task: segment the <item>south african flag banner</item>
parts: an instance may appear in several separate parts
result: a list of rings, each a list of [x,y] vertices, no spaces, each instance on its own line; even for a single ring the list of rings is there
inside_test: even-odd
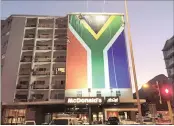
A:
[[[124,30],[124,14],[101,14],[78,13],[74,14],[70,14],[69,17],[68,35],[70,42],[67,46],[67,51],[66,74],[66,89],[78,89],[93,88],[97,89],[104,88],[130,88],[130,77],[128,60],[126,44]]]

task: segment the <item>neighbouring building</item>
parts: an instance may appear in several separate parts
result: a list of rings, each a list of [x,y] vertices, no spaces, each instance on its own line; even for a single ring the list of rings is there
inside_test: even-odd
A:
[[[174,84],[174,36],[172,37],[168,40],[166,42],[162,51],[163,51],[164,58],[165,62],[168,75],[168,76],[173,82]]]
[[[3,124],[23,124],[25,121],[32,120],[36,121],[36,124],[49,123],[52,119],[57,118],[63,113],[69,114],[90,122],[97,120],[105,120],[110,116],[116,116],[132,119],[130,120],[135,120],[135,113],[138,111],[136,103],[136,99],[133,99],[129,66],[126,41],[124,31],[124,14],[107,14],[97,13],[93,14],[85,13],[74,13],[63,17],[26,15],[13,15],[6,19],[1,25],[2,34],[1,36],[2,40],[1,44],[2,54],[1,58],[2,64],[2,90]]]

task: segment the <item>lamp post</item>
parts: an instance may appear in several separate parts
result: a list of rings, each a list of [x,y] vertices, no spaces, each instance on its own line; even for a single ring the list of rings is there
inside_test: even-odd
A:
[[[127,0],[125,0],[125,6],[126,16],[126,20],[128,31],[128,35],[129,41],[130,51],[132,64],[133,70],[132,68],[133,72],[134,81],[136,93],[137,104],[138,106],[138,111],[140,120],[140,124],[143,124],[142,116],[141,107],[139,95],[138,91],[138,87],[136,73],[134,59],[133,53],[132,40],[130,32],[130,28],[129,21],[128,13]]]
[[[159,99],[160,103],[161,104],[162,104],[161,95],[161,94],[158,81],[156,81],[157,88],[158,90],[158,94],[160,98],[160,101]]]

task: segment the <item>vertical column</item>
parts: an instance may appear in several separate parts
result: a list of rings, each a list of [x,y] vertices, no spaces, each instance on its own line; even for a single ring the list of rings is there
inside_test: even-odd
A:
[[[92,117],[91,106],[90,104],[88,107],[89,113],[88,111],[89,116],[88,114],[89,118],[89,125],[93,124],[92,123],[92,121],[91,117],[92,119],[91,115]]]
[[[54,19],[53,25],[53,29],[52,42],[52,46],[51,55],[51,59],[50,72],[49,86],[49,91],[48,98],[49,96],[48,100],[50,100],[51,94],[51,90],[52,86],[51,88],[52,82],[52,73],[53,69],[52,71],[53,65],[53,61],[54,47],[54,43],[55,29],[55,17]]]
[[[20,69],[20,68],[21,63],[20,62],[22,57],[23,49],[24,42],[25,34],[25,30],[27,29],[25,29],[27,22],[27,18],[25,18],[25,24],[23,34],[22,46],[21,50],[19,63],[18,67],[18,71],[16,79],[16,85],[17,87],[19,77]],[[14,93],[14,97],[13,101],[15,102],[15,98],[16,92]],[[28,93],[28,95],[29,95],[29,94]]]
[[[34,61],[35,57],[36,45],[37,40],[38,30],[39,19],[37,16],[37,20],[35,32],[34,44],[33,51],[32,59],[31,66],[30,78],[28,90],[28,101],[30,98],[30,94],[31,94],[30,90],[31,90],[32,79],[32,75],[34,68]]]
[[[135,111],[131,111],[130,113],[130,117],[131,121],[136,121],[136,112]]]

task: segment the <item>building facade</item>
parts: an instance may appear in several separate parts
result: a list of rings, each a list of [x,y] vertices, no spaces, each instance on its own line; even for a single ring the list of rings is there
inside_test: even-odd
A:
[[[174,82],[174,36],[172,37],[168,40],[166,42],[162,51],[163,51],[164,58],[165,62],[168,75],[168,76],[172,81],[173,79],[173,84]]]
[[[126,42],[124,31],[125,24],[123,14],[104,14],[75,13],[62,17],[45,16],[23,15],[12,15],[2,23],[2,99],[4,111],[3,112],[3,124],[22,124],[27,120],[32,120],[36,121],[36,124],[49,123],[53,118],[57,118],[60,113],[76,114],[76,117],[85,119],[90,122],[97,120],[105,120],[112,115],[121,117],[123,116],[130,119],[135,120],[135,114],[137,111],[136,100],[133,99],[130,74],[129,69],[129,65]]]

